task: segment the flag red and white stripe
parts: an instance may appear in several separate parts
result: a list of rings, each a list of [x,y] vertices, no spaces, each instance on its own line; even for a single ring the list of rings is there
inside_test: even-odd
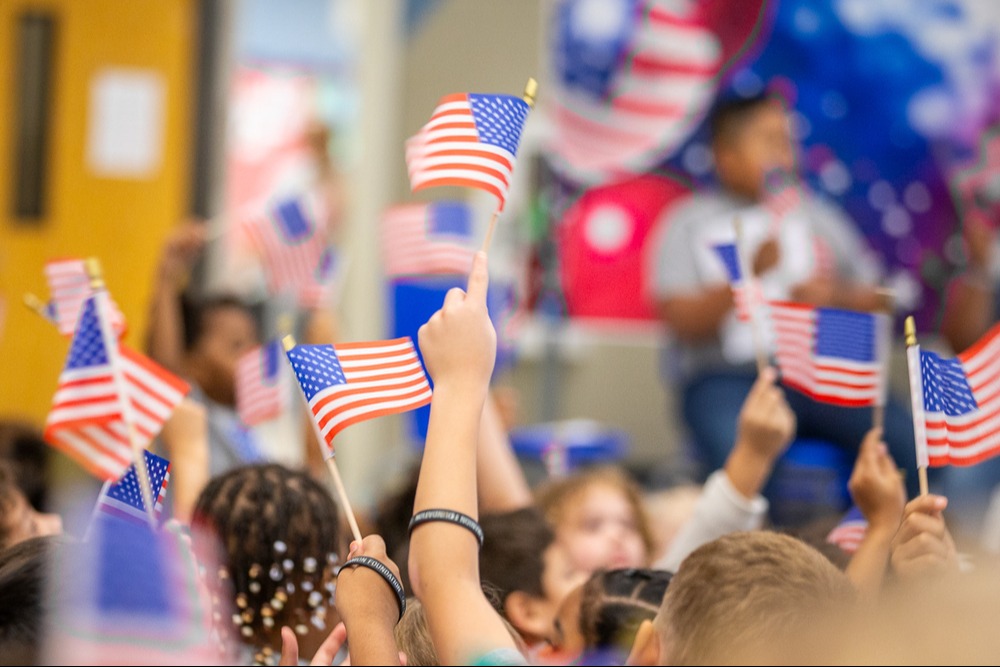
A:
[[[547,98],[553,118],[554,137],[551,146],[561,165],[580,178],[601,180],[617,175],[641,172],[661,162],[686,139],[710,104],[716,87],[716,78],[723,64],[721,43],[693,2],[687,4],[688,12],[677,10],[678,5],[660,0],[642,0],[639,17],[626,19],[634,22],[626,39],[627,49],[618,60],[606,93],[601,95],[562,84],[556,94]],[[571,62],[565,65],[569,74],[586,64]],[[557,64],[572,57],[561,53],[557,57]]]
[[[946,465],[970,466],[1000,454],[1000,325],[996,325],[974,345],[954,359],[942,359],[933,353],[920,350],[921,369],[922,409],[926,425],[927,461],[917,463],[936,467]]]
[[[376,417],[408,411],[428,404],[431,399],[431,389],[411,339],[407,337],[393,340],[325,345],[298,345],[287,351],[288,358],[296,375],[326,446],[328,456],[333,456],[335,436],[348,426]]]
[[[280,341],[275,340],[248,353],[239,360],[236,372],[236,397],[237,411],[242,421],[250,427],[278,417],[284,410],[288,392],[284,371],[285,365]]]
[[[272,202],[263,210],[245,218],[239,226],[247,243],[261,259],[270,292],[274,294],[291,293],[298,299],[310,305],[317,300],[327,279],[325,275],[328,246],[323,208],[319,197],[308,194]]]
[[[854,313],[832,309],[820,309],[804,304],[772,301],[766,305],[774,335],[776,356],[783,383],[819,401],[852,407],[884,405],[886,385],[883,365],[888,345],[888,317],[880,314]],[[871,330],[865,343],[859,344],[850,339],[855,334],[843,322],[856,317],[869,321]],[[824,317],[829,323],[835,320],[846,329],[835,332],[823,332],[824,344],[820,331]],[[855,356],[860,347],[868,348]]]
[[[412,191],[417,191],[432,187],[451,186],[474,188],[488,192],[498,199],[498,211],[503,209],[511,181],[519,140],[529,108],[525,101],[509,95],[488,95],[461,93],[442,97],[427,124],[415,135],[406,142],[406,160]]]
[[[50,309],[59,333],[65,336],[72,335],[76,327],[82,304],[94,293],[84,260],[80,259],[49,260],[45,265],[44,272],[49,287],[50,297]],[[114,302],[110,299],[110,319],[113,330],[120,336],[124,334],[126,327],[125,317]]]
[[[407,275],[446,274],[468,274],[471,268],[474,251],[469,245],[467,236],[463,239],[433,235],[430,217],[435,214],[435,204],[409,204],[390,207],[383,215],[382,238],[383,259],[386,275],[393,277]]]

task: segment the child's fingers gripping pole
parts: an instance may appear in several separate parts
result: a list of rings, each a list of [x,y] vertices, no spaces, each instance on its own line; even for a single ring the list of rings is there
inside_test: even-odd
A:
[[[353,538],[360,543],[362,539],[359,527],[340,475],[331,446],[330,452],[322,451],[334,483],[334,489],[340,506],[345,515],[351,530]],[[323,451],[323,446],[326,441],[323,434],[318,425],[306,398],[305,394],[300,391],[301,396],[306,403],[306,408],[309,414],[309,421],[313,428],[319,446]],[[287,335],[282,338],[282,343],[286,354],[297,346],[293,335]]]

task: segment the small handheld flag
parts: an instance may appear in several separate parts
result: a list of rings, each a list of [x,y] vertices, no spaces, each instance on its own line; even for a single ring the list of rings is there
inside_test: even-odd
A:
[[[314,301],[318,287],[325,278],[328,245],[320,206],[317,196],[298,196],[278,200],[269,205],[263,213],[247,219],[242,223],[242,230],[249,243],[261,257],[270,291],[275,294],[291,291],[299,301]]]
[[[846,553],[853,554],[857,551],[867,531],[868,523],[857,506],[853,506],[844,516],[841,521],[827,536],[826,542],[837,545]]]
[[[996,325],[975,344],[956,358],[945,359],[932,352],[921,350],[915,345],[911,346],[919,356],[919,381],[910,385],[919,388],[921,399],[915,418],[922,414],[926,439],[926,464],[935,467],[947,465],[970,466],[1000,454],[1000,325]]]
[[[339,432],[353,424],[380,416],[405,412],[428,404],[431,399],[431,389],[411,339],[407,337],[393,340],[329,345],[286,345],[286,353],[320,433],[327,457],[334,455],[333,440]]]
[[[238,414],[246,426],[253,426],[277,417],[284,411],[288,391],[280,341],[274,340],[249,352],[239,360],[236,371],[236,401]]]
[[[132,464],[118,482],[105,482],[97,502],[97,511],[129,521],[146,525],[147,515],[134,464]],[[156,496],[154,507],[154,514],[159,521],[161,515],[170,475],[170,461],[144,450],[144,459],[151,486]]]
[[[65,336],[71,336],[75,330],[83,303],[94,293],[84,260],[80,259],[49,260],[45,265],[44,270],[50,293],[50,301],[48,305],[48,317],[54,321],[60,333]],[[110,325],[120,338],[127,328],[124,316],[112,300],[109,308]]]
[[[742,321],[750,321],[753,307],[762,303],[763,299],[756,281],[752,276],[744,276],[737,247],[733,242],[712,246],[716,253],[723,264],[732,290],[737,318]]]
[[[883,314],[862,313],[831,308],[816,308],[808,305],[783,302],[770,302],[769,307],[776,343],[776,355],[783,382],[817,401],[851,407],[881,405],[885,403],[886,384],[883,362],[888,353],[889,317]]]
[[[460,93],[442,97],[429,122],[406,143],[406,159],[411,188],[414,192],[433,187],[452,186],[475,188],[492,194],[498,201],[497,210],[503,210],[509,188],[520,138],[530,107],[526,100],[510,95]]]
[[[390,207],[383,216],[382,235],[383,258],[386,274],[391,277],[410,275],[443,274],[467,275],[471,267],[474,250],[472,243],[472,213],[469,205],[461,202],[444,201],[427,204],[414,204]]]
[[[97,300],[107,295],[103,292],[89,297],[84,304],[80,319],[46,424],[45,439],[73,458],[91,473],[106,480],[117,480],[132,460],[132,445],[122,412],[122,402],[112,366],[114,351],[108,349],[105,337],[101,333]],[[118,351],[128,401],[139,446],[145,447],[158,433],[188,390],[188,385],[144,356],[122,345]]]

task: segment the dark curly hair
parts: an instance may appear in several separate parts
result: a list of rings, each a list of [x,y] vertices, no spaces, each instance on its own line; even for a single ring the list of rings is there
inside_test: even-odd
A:
[[[313,630],[326,631],[326,612],[333,607],[334,573],[340,541],[337,507],[328,492],[308,475],[273,464],[240,467],[212,479],[199,496],[192,519],[192,540],[199,557],[210,563],[215,555],[220,566],[217,573],[208,572],[208,584],[213,590],[213,602],[229,599],[233,605],[232,614],[220,606],[214,614],[221,633],[231,637],[235,631],[241,642],[258,651],[258,659],[265,660],[280,653],[280,628],[286,624],[302,636]]]

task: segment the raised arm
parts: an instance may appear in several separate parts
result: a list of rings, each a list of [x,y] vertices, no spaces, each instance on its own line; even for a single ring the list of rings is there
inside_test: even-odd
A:
[[[532,505],[533,501],[530,489],[521,467],[514,453],[492,393],[486,401],[480,426],[477,457],[478,497],[482,513],[499,513],[512,511]]]
[[[873,428],[866,436],[860,447],[858,457],[848,485],[852,498],[868,522],[864,537],[846,569],[846,573],[863,597],[874,598],[879,593],[889,561],[892,539],[900,525],[906,500],[905,489],[895,464],[882,439],[882,432]]]
[[[157,270],[156,281],[153,288],[146,342],[146,350],[150,358],[175,374],[183,374],[184,336],[184,326],[181,299],[193,266],[205,246],[205,226],[197,222],[189,222],[171,233],[166,242]]]
[[[706,483],[692,516],[683,526],[664,557],[654,565],[658,569],[676,571],[682,560],[700,546],[728,533],[760,529],[769,505],[760,494],[771,474],[776,461],[785,450],[795,433],[796,420],[779,387],[775,386],[776,376],[774,369],[768,368],[762,372],[745,400],[739,416],[737,439],[723,469],[712,474]]]
[[[947,290],[944,315],[941,326],[941,333],[955,351],[960,352],[968,348],[982,336],[995,321],[996,297],[995,284],[990,271],[995,259],[996,232],[990,221],[971,216],[964,222],[964,231],[968,260],[965,270],[953,279]]]
[[[456,288],[448,292],[442,308],[419,330],[419,343],[426,365],[435,383],[428,431],[414,505],[414,513],[434,509],[457,511],[478,520],[476,459],[478,435],[496,351],[496,336],[486,310],[487,266],[485,253],[476,254],[466,293]],[[467,664],[470,660],[496,649],[517,649],[513,639],[481,590],[479,571],[479,544],[475,535],[464,527],[448,522],[426,522],[415,529],[411,537],[409,561],[412,586],[424,606],[432,642],[442,664]]]

